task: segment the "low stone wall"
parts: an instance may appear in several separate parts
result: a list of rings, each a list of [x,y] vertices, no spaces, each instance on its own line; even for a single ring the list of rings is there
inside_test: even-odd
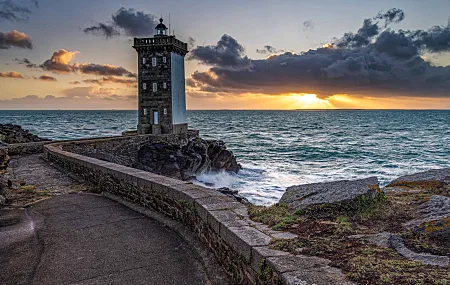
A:
[[[289,239],[296,236],[292,234],[274,231],[264,225],[253,222],[248,218],[247,208],[233,199],[214,190],[177,180],[90,157],[65,151],[70,143],[55,143],[44,146],[44,158],[59,165],[68,170],[81,176],[90,183],[100,192],[109,192],[130,201],[155,210],[181,222],[193,231],[195,236],[211,250],[220,264],[229,272],[234,284],[300,284],[304,285],[321,284],[352,284],[344,280],[343,274],[337,269],[328,266],[329,261],[323,259],[290,254],[270,249],[268,245],[275,238]],[[110,144],[118,141],[114,139],[104,143]]]
[[[41,142],[20,143],[16,144],[8,144],[7,146],[9,154],[10,155],[18,155],[27,154],[42,153],[44,149],[44,145],[51,143],[53,142],[49,141],[43,141]]]

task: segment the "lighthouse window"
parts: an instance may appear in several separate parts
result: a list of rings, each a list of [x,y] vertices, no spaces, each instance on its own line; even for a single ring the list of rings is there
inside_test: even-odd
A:
[[[146,112],[148,112],[146,107],[145,109],[144,107],[143,112],[145,116],[149,113]]]
[[[167,83],[165,81],[163,84],[163,88],[166,89],[167,87]]]
[[[157,83],[153,83],[153,92],[157,92]]]
[[[152,60],[152,65],[154,68],[157,64],[157,60],[156,57],[153,57]]]
[[[167,61],[166,57],[163,57],[163,63],[166,63]]]
[[[145,64],[146,64],[146,58],[144,58],[146,57],[142,58],[142,63]]]
[[[146,90],[146,83],[143,83],[142,88],[144,90]]]
[[[167,115],[167,108],[164,108],[163,111],[164,111],[164,115]]]

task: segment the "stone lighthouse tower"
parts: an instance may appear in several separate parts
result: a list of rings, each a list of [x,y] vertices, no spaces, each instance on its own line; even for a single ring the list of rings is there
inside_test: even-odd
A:
[[[175,36],[167,34],[167,28],[163,23],[162,17],[159,24],[155,27],[155,35],[151,38],[134,38],[134,48],[138,53],[138,104],[139,108],[138,113],[138,134],[160,134],[183,133],[187,133],[185,81],[184,58],[188,51],[187,44],[175,38]]]

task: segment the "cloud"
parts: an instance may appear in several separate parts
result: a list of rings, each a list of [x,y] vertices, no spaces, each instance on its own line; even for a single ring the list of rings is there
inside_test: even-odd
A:
[[[15,30],[12,31],[4,33],[0,32],[0,49],[8,49],[12,47],[24,48],[29,49],[33,49],[33,45],[31,39],[24,33]]]
[[[392,23],[398,23],[404,20],[405,15],[403,11],[401,9],[395,8],[393,8],[384,13],[383,12],[377,13],[379,14],[372,19],[377,20],[385,20],[384,28],[385,26],[385,28]]]
[[[263,49],[257,49],[256,52],[262,54],[268,54],[283,53],[286,51],[282,50],[278,50],[275,48],[269,45],[265,45]]]
[[[82,81],[85,83],[90,83],[97,84],[102,86],[105,84],[115,83],[119,84],[123,84],[131,88],[136,86],[137,82],[135,79],[118,78],[113,76],[107,76],[109,77],[105,77],[97,79],[86,79]]]
[[[310,30],[314,29],[315,25],[315,23],[311,20],[310,19],[303,22],[303,30]]]
[[[87,28],[86,27],[83,31],[87,34],[92,34],[96,36],[103,36],[107,38],[109,38],[120,35],[120,32],[113,26],[101,23],[98,24]]]
[[[312,93],[323,99],[334,94],[347,94],[357,96],[387,97],[391,96],[440,97],[450,97],[450,66],[442,67],[432,65],[421,57],[425,52],[449,52],[450,48],[447,38],[449,34],[449,26],[436,26],[427,30],[409,31],[397,31],[381,26],[378,21],[384,20],[388,24],[401,21],[405,15],[400,9],[392,9],[387,12],[376,16],[376,22],[367,18],[357,33],[347,33],[333,44],[299,53],[286,52],[282,54],[272,55],[265,59],[255,60],[248,59],[241,49],[233,49],[231,60],[225,61],[220,53],[215,51],[217,46],[198,47],[191,52],[200,63],[212,65],[208,70],[201,72],[194,72],[187,81],[188,91],[194,94],[228,94],[234,96],[245,93],[264,94]],[[244,65],[236,64],[241,58],[251,62]],[[232,46],[242,47],[237,41]]]
[[[19,64],[24,65],[28,68],[38,68],[38,65],[35,64],[30,61],[30,60],[26,58],[18,59],[20,58],[15,58],[14,61],[15,61]]]
[[[39,66],[43,69],[49,71],[56,73],[66,74],[75,72],[79,69],[76,64],[72,64],[70,63],[75,57],[80,52],[76,51],[68,51],[62,48],[61,50],[54,52],[52,56],[49,60],[46,60],[43,64]]]
[[[244,47],[237,42],[234,38],[226,34],[224,34],[221,38],[216,45],[202,46],[198,46],[192,50],[187,60],[197,60],[204,64],[218,67],[222,68],[239,69],[246,68],[250,67],[251,63],[250,59],[244,54]]]
[[[32,12],[33,6],[37,8],[38,6],[38,1],[36,0],[26,1],[21,5],[17,3],[19,1],[7,0],[0,0],[0,20],[8,20],[12,22],[15,21],[27,21],[29,16]]]
[[[136,74],[129,71],[122,67],[118,67],[113,65],[103,64],[85,63],[78,66],[78,70],[83,74],[93,75],[108,76],[125,76],[131,78],[136,78],[137,76]]]
[[[29,68],[36,68],[52,72],[56,74],[60,74],[79,73],[88,75],[111,76],[121,76],[131,78],[136,78],[138,74],[133,73],[122,67],[107,64],[87,63],[72,63],[79,52],[77,51],[69,51],[62,49],[53,53],[52,57],[41,64],[36,64],[25,58],[21,59],[16,58],[15,61]]]
[[[39,77],[35,77],[35,79],[45,81],[56,81],[58,80],[54,77],[47,75],[43,75]]]
[[[195,42],[196,42],[194,38],[190,37],[188,37],[188,48],[191,49],[195,48]]]
[[[13,71],[11,72],[0,72],[0,78],[9,78],[20,79],[24,79],[24,77],[21,73]]]
[[[152,14],[147,14],[142,11],[137,11],[131,8],[127,9],[123,7],[111,16],[111,23],[102,23],[83,29],[84,33],[109,38],[114,36],[125,35],[135,37],[148,36],[152,35],[158,22],[156,16]]]

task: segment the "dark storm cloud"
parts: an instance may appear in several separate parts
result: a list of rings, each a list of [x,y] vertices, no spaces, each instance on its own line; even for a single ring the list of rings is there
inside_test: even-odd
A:
[[[123,7],[111,16],[111,23],[101,23],[84,29],[83,31],[88,34],[92,34],[98,36],[103,36],[107,38],[120,35],[125,35],[134,37],[147,36],[152,35],[158,22],[156,16],[152,14],[147,14],[142,11],[137,11],[131,8],[127,9]]]
[[[101,23],[97,24],[99,25],[92,26],[84,29],[84,33],[88,34],[92,34],[98,36],[105,36],[106,38],[110,38],[115,36],[119,36],[120,34],[120,32],[116,30],[114,26],[109,25]]]
[[[24,33],[14,30],[13,31],[2,33],[4,32],[0,32],[0,49],[9,49],[13,47],[23,48],[28,49],[33,49],[33,45],[31,39]]]
[[[18,21],[27,21],[29,16],[32,12],[32,6],[38,8],[38,1],[34,0],[28,1],[22,1],[21,3],[17,3],[20,1],[6,0],[0,0],[0,20]]]
[[[380,12],[376,17],[375,15],[374,20],[378,20],[377,19],[386,21],[385,22],[384,27],[386,28],[389,24],[393,23],[397,23],[401,22],[404,18],[405,16],[404,12],[400,9],[396,8],[393,8],[384,13],[382,12]]]
[[[237,42],[234,38],[226,34],[225,33],[219,41],[218,41],[216,45],[202,46],[198,46],[190,52],[188,59],[191,60],[197,60],[204,64],[208,65],[215,66],[222,68],[239,69],[246,68],[250,67],[251,61],[244,53],[244,47]]]
[[[303,29],[306,30],[310,29],[310,30],[314,28],[315,27],[315,23],[311,20],[306,20],[308,21],[304,21],[303,24]]]
[[[376,16],[372,19],[364,19],[362,27],[358,30],[356,34],[350,32],[345,34],[341,39],[336,40],[336,46],[343,48],[354,48],[361,47],[369,45],[376,35],[377,36],[381,32],[383,27],[386,28],[392,23],[397,23],[401,22],[405,18],[404,13],[401,9],[393,8],[384,13],[381,12]],[[384,25],[385,26],[381,27],[379,21],[373,21],[375,20],[384,20]]]
[[[282,50],[278,50],[272,46],[268,45],[267,45],[262,49],[257,49],[256,52],[262,54],[267,54],[282,53],[286,51]]]
[[[346,44],[337,44],[300,53],[288,52],[259,60],[251,60],[247,68],[229,68],[230,64],[224,64],[221,54],[214,53],[218,46],[197,47],[192,52],[201,63],[212,65],[210,69],[204,72],[196,72],[186,81],[193,94],[232,94],[253,93],[276,94],[297,93],[313,93],[322,98],[335,94],[348,94],[358,96],[377,96],[382,97],[395,96],[450,97],[450,67],[437,67],[424,60],[421,55],[426,52],[439,52],[450,51],[448,38],[449,26],[436,26],[427,30],[409,31],[397,31],[385,29],[371,19],[366,19],[356,34],[348,33],[338,42]],[[405,17],[400,9],[391,9],[386,13],[377,15],[376,20],[385,20],[388,24],[400,21]],[[232,58],[247,58],[242,51]],[[232,46],[241,46],[237,41]],[[352,35],[351,40],[347,35]]]

